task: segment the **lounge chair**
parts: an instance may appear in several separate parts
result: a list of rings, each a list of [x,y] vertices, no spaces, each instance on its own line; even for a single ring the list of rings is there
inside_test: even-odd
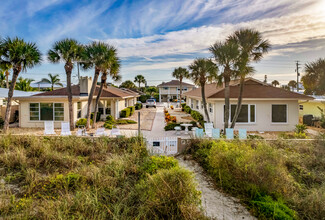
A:
[[[234,129],[232,128],[226,128],[226,139],[234,139]]]
[[[61,136],[66,136],[71,135],[70,127],[70,123],[68,122],[61,122]]]
[[[45,121],[44,124],[44,135],[49,135],[56,134],[54,130],[54,122],[52,121]]]
[[[176,130],[176,135],[179,135],[181,130],[181,127],[179,126],[175,126],[177,127],[174,127],[175,132]]]
[[[112,128],[110,136],[114,136],[115,134],[116,137],[121,135],[120,130],[119,128]]]
[[[215,139],[220,139],[220,129],[212,129],[212,138]]]
[[[211,137],[212,137],[213,124],[211,123],[206,123],[204,124],[205,130],[205,132],[206,136]]]
[[[107,133],[105,132],[105,128],[97,128],[96,133],[95,131],[95,136],[107,136]]]
[[[247,130],[245,129],[238,129],[239,139],[247,139]]]
[[[203,129],[196,129],[195,132],[195,136],[198,138],[203,138],[204,137],[204,133]]]

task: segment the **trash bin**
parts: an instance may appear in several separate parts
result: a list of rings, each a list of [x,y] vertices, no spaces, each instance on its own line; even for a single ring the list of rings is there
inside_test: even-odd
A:
[[[303,124],[304,124],[308,126],[312,126],[313,115],[309,115],[311,114],[307,115],[303,115]]]

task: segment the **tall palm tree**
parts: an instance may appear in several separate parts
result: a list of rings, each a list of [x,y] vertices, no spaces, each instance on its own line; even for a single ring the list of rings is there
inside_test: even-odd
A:
[[[137,75],[134,80],[135,83],[138,83],[139,87],[138,85],[139,90],[140,88],[141,83],[145,84],[146,82],[146,81],[143,75]]]
[[[127,80],[125,81],[118,87],[123,88],[128,88],[129,89],[136,88],[135,84],[130,80]]]
[[[231,124],[231,128],[234,128],[238,117],[240,113],[242,104],[243,88],[244,90],[245,79],[248,75],[254,72],[254,69],[248,65],[252,62],[256,62],[260,61],[265,53],[267,53],[270,47],[270,44],[268,40],[263,39],[261,33],[255,30],[251,29],[241,29],[236,31],[228,37],[227,41],[234,42],[232,43],[238,44],[240,53],[239,57],[237,77],[241,78],[240,79],[240,90],[238,100],[234,117]]]
[[[33,90],[35,89],[30,86],[33,81],[36,81],[33,79],[26,78],[20,77],[19,77],[15,87],[16,90],[25,91],[35,91]]]
[[[310,62],[305,65],[305,72],[304,76],[302,76],[301,80],[305,89],[305,94],[325,95],[325,59],[319,58],[321,59],[315,60],[317,61]]]
[[[179,68],[175,68],[172,74],[172,76],[180,81],[180,100],[182,100],[182,83],[184,78],[188,78],[189,77],[189,73],[187,69],[186,68],[178,67]]]
[[[0,71],[0,88],[5,88],[6,86],[6,77],[4,71]]]
[[[120,61],[117,55],[115,47],[109,46],[108,49],[106,56],[106,61],[101,67],[102,76],[101,79],[101,83],[98,94],[97,95],[95,103],[95,110],[93,122],[93,127],[95,126],[98,106],[102,92],[104,87],[108,87],[107,86],[106,82],[108,74],[114,81],[118,81],[122,78],[119,74],[120,66]]]
[[[63,85],[60,81],[59,75],[58,74],[54,75],[53,76],[50,72],[48,75],[49,78],[48,79],[46,78],[41,78],[43,79],[39,82],[47,83],[51,84],[51,91],[55,90],[54,89],[54,85],[57,85],[63,87]]]
[[[191,71],[189,74],[189,78],[192,79],[195,84],[200,86],[201,88],[201,92],[203,105],[205,114],[208,122],[210,122],[210,118],[208,113],[206,100],[205,93],[205,86],[207,83],[215,81],[217,78],[218,68],[215,63],[213,63],[211,59],[202,58],[198,58],[188,67]]]
[[[29,68],[33,68],[33,67],[41,62],[41,53],[37,47],[35,43],[26,42],[22,39],[17,37],[13,38],[9,38],[3,39],[5,40],[0,40],[0,65],[12,66],[13,73],[11,83],[9,89],[8,95],[6,112],[5,114],[4,131],[7,132],[9,127],[9,121],[11,110],[11,102],[14,90],[18,76],[21,71],[25,71]]]
[[[297,87],[297,82],[294,80],[290,80],[288,83],[288,85],[291,89],[292,90]]]
[[[6,81],[5,84],[5,88],[9,88],[9,77],[10,73],[9,72],[11,68],[12,70],[12,65],[8,63],[4,63],[0,64],[0,72],[2,72],[5,76]]]
[[[94,76],[91,89],[88,97],[87,108],[87,123],[86,128],[89,129],[90,127],[91,110],[91,106],[93,99],[94,93],[96,88],[99,75],[101,71],[101,67],[106,61],[107,57],[107,53],[114,54],[116,49],[111,46],[106,44],[107,43],[99,42],[92,42],[91,44],[86,46],[84,55],[83,60],[82,67],[86,69],[93,68],[94,66]]]
[[[217,42],[209,48],[210,52],[212,52],[213,55],[216,62],[223,70],[219,77],[219,83],[223,81],[224,85],[225,101],[224,128],[224,133],[226,128],[228,128],[229,113],[230,95],[230,89],[229,85],[231,78],[235,76],[236,74],[239,57],[240,53],[238,44],[231,41],[228,41],[224,42]]]
[[[71,80],[71,76],[74,65],[74,63],[80,60],[82,54],[83,48],[81,44],[77,41],[73,39],[68,38],[55,42],[51,50],[49,50],[47,56],[49,61],[53,63],[65,62],[64,66],[67,78],[67,88],[69,107],[69,115],[70,129],[73,130],[74,128],[73,108],[72,99]]]
[[[272,86],[276,87],[281,84],[276,80],[273,80],[271,83]]]

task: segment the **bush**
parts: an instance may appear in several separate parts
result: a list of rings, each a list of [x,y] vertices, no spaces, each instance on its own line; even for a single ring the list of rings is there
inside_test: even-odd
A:
[[[103,126],[107,129],[117,128],[116,127],[116,126],[111,123],[106,121]]]
[[[185,106],[184,109],[185,112],[189,114],[191,114],[191,110],[192,111],[190,107],[189,106]]]
[[[173,129],[177,126],[180,126],[180,123],[175,123],[171,122],[173,123],[168,123],[164,128],[165,131],[175,130]]]
[[[147,173],[151,174],[151,175],[157,172],[158,169],[170,169],[175,167],[178,165],[178,161],[173,157],[161,156],[151,156],[148,161],[146,161],[143,165],[141,169]]]
[[[197,111],[193,110],[191,112],[191,117],[196,120],[199,121],[203,121],[203,119],[204,119],[202,114]]]
[[[112,115],[108,115],[106,118],[106,122],[108,122],[114,124],[115,122],[115,121]]]
[[[117,119],[116,124],[135,124],[138,122],[131,120],[118,120]]]
[[[142,107],[142,103],[136,103],[135,106],[135,110],[139,110],[142,109],[143,105]]]
[[[308,127],[304,124],[297,124],[295,127],[295,132],[298,133],[305,133],[307,128]]]
[[[130,106],[128,107],[130,110],[130,116],[133,115],[133,114],[135,110],[135,106]]]
[[[124,108],[126,109],[121,110],[120,116],[121,118],[125,118],[130,116],[130,109],[128,108]]]
[[[4,121],[0,115],[0,129],[2,129],[4,125]]]
[[[299,139],[307,139],[307,137],[306,133],[298,132],[300,133],[295,133],[294,136],[294,138]]]
[[[128,124],[137,124],[137,122],[133,120],[126,120]]]
[[[96,121],[99,121],[100,119],[101,114],[102,113],[98,112],[97,113]],[[94,117],[94,113],[95,112],[91,113],[91,118],[93,121]]]
[[[139,97],[139,101],[142,101],[140,102],[145,103],[147,99],[148,99],[152,96],[148,95],[142,95]]]
[[[182,103],[181,106],[183,110],[186,105],[186,103]]]
[[[79,126],[86,126],[87,124],[87,119],[85,118],[80,118],[76,123],[77,128]],[[90,124],[94,123],[93,122],[92,118],[90,121]]]

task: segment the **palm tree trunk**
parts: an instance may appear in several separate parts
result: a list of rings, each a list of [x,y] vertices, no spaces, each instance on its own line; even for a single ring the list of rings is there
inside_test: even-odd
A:
[[[244,87],[245,77],[241,77],[240,82],[240,91],[237,104],[235,114],[233,120],[231,124],[231,128],[234,128],[239,115],[241,110],[242,105],[242,101],[243,91]]]
[[[230,93],[230,89],[229,84],[230,78],[231,77],[228,76],[224,77],[225,89],[225,104],[224,121],[224,134],[226,130],[227,127],[228,129],[229,113],[229,109],[230,105],[229,107],[230,102],[229,99]]]
[[[100,99],[103,89],[104,86],[106,82],[107,78],[107,73],[102,73],[101,83],[100,88],[98,94],[96,98],[95,105],[95,110],[93,122],[93,128],[95,127],[97,115],[97,110]],[[105,107],[104,110],[105,112]]]
[[[93,81],[91,89],[89,94],[87,106],[87,124],[86,128],[89,129],[90,127],[90,123],[91,109],[91,105],[94,93],[96,88],[97,82],[99,76],[100,70],[99,68],[95,67],[95,72]],[[96,117],[94,114],[94,118]]]
[[[205,93],[205,84],[201,84],[201,88],[202,98],[204,110],[208,124],[210,121],[209,115],[208,113],[206,100]]]
[[[52,83],[51,87],[51,91],[55,90],[54,89],[54,85]]]
[[[140,90],[140,81],[139,83],[139,92]]]
[[[70,130],[74,130],[74,125],[73,108],[72,97],[71,80],[71,74],[73,66],[72,65],[74,64],[70,63],[71,64],[67,63],[65,65],[65,69],[67,77],[67,86],[68,100],[69,112],[69,116]]]
[[[182,96],[182,77],[180,77],[179,81],[180,79],[180,106],[182,103],[181,104]]]
[[[14,90],[18,76],[21,70],[21,67],[16,67],[18,68],[13,68],[13,75],[11,83],[9,89],[7,102],[7,106],[5,114],[4,128],[4,133],[7,133],[9,128],[9,124],[10,118],[11,109],[12,103],[11,105],[12,99],[12,98]]]

